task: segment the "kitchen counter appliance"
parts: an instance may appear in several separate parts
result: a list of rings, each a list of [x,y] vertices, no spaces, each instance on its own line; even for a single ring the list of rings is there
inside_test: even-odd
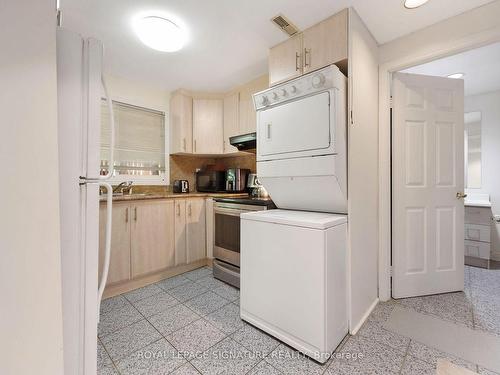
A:
[[[269,198],[263,199],[247,197],[249,198],[214,198],[214,252],[213,273],[214,277],[224,281],[238,288],[240,285],[240,215],[247,212],[262,211],[274,208],[274,203]]]
[[[186,180],[174,180],[173,187],[173,193],[189,193],[189,182]]]
[[[225,192],[226,176],[225,171],[209,171],[201,170],[196,172],[196,190],[199,192],[205,192],[212,193],[221,192]]]
[[[247,185],[247,180],[249,173],[250,175],[250,170],[248,169],[235,168],[231,168],[226,170],[226,192],[242,192],[246,191]]]

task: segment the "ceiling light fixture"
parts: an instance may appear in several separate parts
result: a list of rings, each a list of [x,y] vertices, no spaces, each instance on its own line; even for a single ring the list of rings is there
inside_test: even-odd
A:
[[[187,38],[186,31],[168,18],[158,16],[150,15],[136,18],[133,23],[134,29],[138,37],[144,44],[153,49],[164,52],[172,52],[180,50],[185,45]]]
[[[451,74],[447,76],[448,78],[459,79],[464,77],[466,75],[463,73],[453,73],[455,74]]]
[[[410,9],[414,9],[419,7],[423,5],[429,1],[430,0],[405,0],[404,4],[405,8]]]

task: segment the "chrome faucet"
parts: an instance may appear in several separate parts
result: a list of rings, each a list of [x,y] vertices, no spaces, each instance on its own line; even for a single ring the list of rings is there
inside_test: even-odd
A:
[[[122,195],[126,190],[129,194],[132,187],[133,181],[126,181],[122,182],[113,189],[113,193],[116,193],[120,188],[121,190]]]

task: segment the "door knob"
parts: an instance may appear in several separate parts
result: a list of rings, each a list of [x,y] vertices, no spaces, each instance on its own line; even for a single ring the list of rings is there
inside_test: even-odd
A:
[[[467,197],[467,194],[459,192],[456,193],[456,198],[459,199],[463,199]]]

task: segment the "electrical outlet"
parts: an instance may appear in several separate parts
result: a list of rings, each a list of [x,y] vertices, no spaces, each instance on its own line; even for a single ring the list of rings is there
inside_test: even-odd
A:
[[[500,215],[496,214],[498,215],[494,215],[492,218],[496,223],[500,223]]]

